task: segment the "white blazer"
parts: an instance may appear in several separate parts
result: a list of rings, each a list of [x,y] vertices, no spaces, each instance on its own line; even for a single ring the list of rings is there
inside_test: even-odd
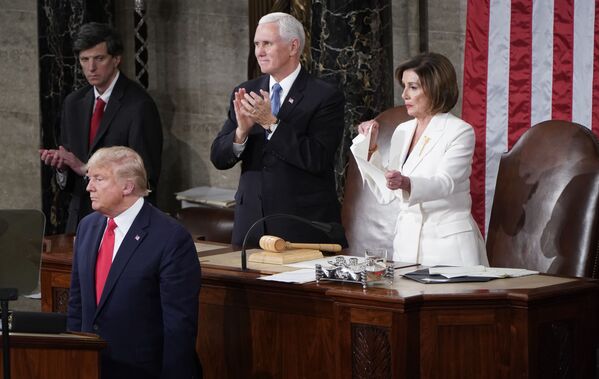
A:
[[[391,141],[388,161],[384,162],[378,152],[373,153],[368,162],[369,136],[357,136],[351,148],[362,176],[379,203],[399,202],[400,211],[397,217],[394,241],[394,261],[415,262],[427,265],[488,265],[484,241],[476,224],[471,215],[470,176],[475,137],[472,127],[462,120],[448,113],[434,115],[409,157],[408,152],[416,127],[416,119],[401,123],[394,132]],[[410,178],[411,192],[387,189],[384,173],[387,169],[399,170],[405,176]]]

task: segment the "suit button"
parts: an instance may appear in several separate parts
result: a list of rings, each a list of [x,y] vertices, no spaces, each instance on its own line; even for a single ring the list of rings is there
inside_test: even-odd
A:
[[[93,330],[96,331],[100,330],[99,329],[99,326],[96,324],[93,325]]]

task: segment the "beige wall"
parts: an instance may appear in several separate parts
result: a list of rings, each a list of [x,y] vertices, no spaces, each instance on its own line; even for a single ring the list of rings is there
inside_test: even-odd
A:
[[[466,19],[466,8],[467,0],[428,0],[428,25],[429,31],[428,35],[429,51],[440,53],[446,55],[454,65],[457,73],[461,94],[462,90],[464,46]],[[394,51],[394,60],[395,66],[412,56],[419,53],[418,10],[417,2],[412,0],[392,0]],[[395,82],[395,104],[402,104],[401,95],[401,88]],[[462,99],[461,95],[452,113],[461,116]]]
[[[39,113],[38,48],[37,39],[37,19],[36,2],[32,0],[0,0],[0,72],[0,148],[3,152],[0,161],[0,208],[28,208],[41,209],[41,185],[38,149],[40,142]]]
[[[460,86],[460,96],[462,93],[463,69],[464,47],[466,19],[466,0],[428,0],[429,14],[429,50],[446,55],[454,65],[456,69],[458,82]],[[452,113],[461,116],[462,98],[461,95]]]
[[[170,211],[177,206],[173,193],[193,186],[206,185],[235,188],[237,184],[239,169],[221,171],[215,170],[209,160],[209,145],[224,121],[230,92],[235,85],[245,80],[248,49],[247,0],[220,0],[208,1],[186,0],[147,0],[150,86],[149,90],[160,108],[165,135],[163,158],[163,173],[160,184],[159,205]],[[41,207],[40,171],[37,152],[39,144],[39,98],[36,0],[0,0],[0,142],[6,153],[0,163],[0,208]],[[461,84],[466,0],[429,0],[429,49],[446,54],[456,66]],[[416,2],[412,0],[392,0],[395,65],[418,52],[418,24]],[[117,8],[117,24],[120,30],[133,30],[133,1],[115,1]],[[128,74],[133,73],[133,38],[127,36],[123,70]],[[399,87],[395,83],[395,102],[400,104]],[[461,99],[454,113],[461,115]]]
[[[201,185],[236,188],[240,168],[218,172],[212,165],[209,159],[210,144],[223,124],[227,112],[230,93],[235,85],[245,80],[248,49],[247,1],[154,0],[148,2],[147,15],[149,52],[150,92],[157,102],[160,110],[165,136],[163,155],[163,172],[160,179],[159,204],[162,208],[175,209],[177,205],[173,193],[192,187]],[[117,21],[122,30],[131,30],[133,26],[133,2],[128,2],[128,7],[121,6],[117,11]],[[124,58],[128,64],[124,68],[126,72],[133,72],[133,55]],[[125,41],[130,45],[128,51],[133,52],[133,39]]]

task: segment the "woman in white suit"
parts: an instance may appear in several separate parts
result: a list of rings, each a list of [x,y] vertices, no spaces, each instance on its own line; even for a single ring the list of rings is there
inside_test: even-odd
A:
[[[373,120],[363,122],[358,127],[360,133],[354,140],[351,148],[363,178],[379,202],[383,204],[398,202],[400,210],[396,222],[394,242],[394,260],[420,263],[426,265],[488,265],[484,241],[476,224],[471,215],[470,177],[472,159],[475,143],[474,131],[470,125],[449,113],[456,103],[459,96],[455,70],[450,61],[442,55],[434,53],[424,53],[400,65],[394,74],[403,87],[402,95],[408,114],[415,118],[398,126],[392,136],[388,159],[384,161],[377,150],[379,124]]]

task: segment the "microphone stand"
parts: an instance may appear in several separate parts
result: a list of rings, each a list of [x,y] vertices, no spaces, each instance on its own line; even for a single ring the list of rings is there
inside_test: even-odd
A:
[[[0,305],[2,310],[1,314],[2,322],[3,355],[3,374],[4,379],[10,379],[11,372],[10,367],[10,344],[9,342],[8,303],[11,300],[16,300],[18,297],[18,293],[17,289],[13,288],[4,288],[0,290]]]
[[[256,226],[263,222],[271,219],[284,218],[295,220],[311,226],[316,229],[323,231],[331,241],[329,242],[341,243],[342,247],[347,247],[347,242],[344,233],[343,226],[337,223],[327,223],[315,221],[311,221],[295,215],[287,214],[270,214],[262,217],[252,224],[246,233],[242,242],[241,255],[241,268],[243,271],[247,270],[247,258],[246,247],[247,241],[253,230]]]

